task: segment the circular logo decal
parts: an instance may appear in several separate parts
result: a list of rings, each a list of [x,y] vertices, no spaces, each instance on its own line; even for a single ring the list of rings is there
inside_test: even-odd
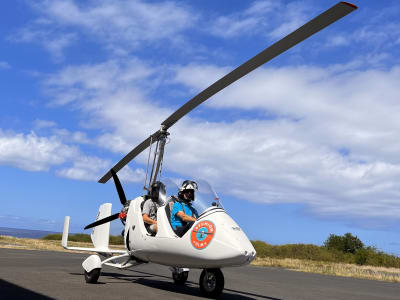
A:
[[[195,225],[191,232],[191,242],[193,246],[197,249],[203,249],[207,247],[211,242],[215,234],[215,226],[211,221],[206,220],[202,221],[201,221]]]

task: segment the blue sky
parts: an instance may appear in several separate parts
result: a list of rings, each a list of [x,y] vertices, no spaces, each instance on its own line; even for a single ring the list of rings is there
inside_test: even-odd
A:
[[[332,1],[145,1],[19,1],[0,3],[1,18],[0,93],[2,107],[0,114],[0,183],[1,195],[0,226],[61,231],[64,215],[70,215],[72,231],[81,231],[83,226],[92,222],[101,203],[113,202],[113,211],[119,211],[120,205],[112,182],[103,185],[96,182],[108,169],[145,138],[158,129],[161,122],[189,99],[240,64],[336,3]],[[251,238],[273,243],[322,243],[331,233],[340,234],[350,232],[358,236],[367,244],[400,256],[400,192],[399,95],[400,61],[399,56],[400,30],[398,1],[372,1],[360,0],[356,11],[250,74],[210,99],[170,128],[171,141],[166,148],[164,176],[176,178],[205,178],[214,186],[228,211]],[[119,173],[128,198],[141,194],[147,153],[143,153]],[[114,221],[112,227],[114,234],[122,228]]]

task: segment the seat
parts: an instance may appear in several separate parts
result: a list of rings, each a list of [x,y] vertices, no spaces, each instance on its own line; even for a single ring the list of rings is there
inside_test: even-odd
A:
[[[165,211],[169,222],[172,228],[171,221],[171,212],[173,205],[175,202],[175,200],[173,200],[173,197],[167,204],[165,207]]]
[[[153,233],[148,227],[149,225],[144,222],[142,218],[142,220],[143,222],[146,230],[148,234],[148,235],[153,236],[157,235],[155,234],[157,233]],[[142,197],[144,198],[144,199],[140,205],[141,211],[143,212],[144,203],[149,199],[151,198],[147,195],[146,195]]]

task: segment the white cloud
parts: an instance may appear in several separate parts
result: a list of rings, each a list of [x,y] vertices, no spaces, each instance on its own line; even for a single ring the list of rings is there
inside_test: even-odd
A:
[[[345,46],[349,45],[352,39],[347,36],[339,35],[334,35],[336,36],[329,37],[327,44],[328,47],[332,47]]]
[[[52,1],[42,0],[32,5],[40,16],[37,20],[20,33],[20,40],[32,40],[32,36],[39,36],[50,35],[42,28],[48,28],[50,24],[53,28],[52,38],[49,44],[42,43],[56,55],[60,55],[63,48],[75,41],[78,34],[83,33],[92,41],[104,44],[116,53],[124,53],[128,50],[136,47],[143,42],[155,42],[166,39],[178,43],[182,37],[180,33],[192,25],[196,19],[196,15],[188,10],[184,5],[171,2],[147,2],[138,0],[132,1],[121,0],[117,1],[91,1],[85,4],[72,0]],[[76,30],[73,34],[63,34],[65,29]]]
[[[44,28],[35,24],[27,26],[21,29],[16,33],[9,37],[10,40],[16,42],[37,43],[43,46],[52,56],[53,60],[60,62],[64,59],[63,53],[64,49],[71,45],[71,44],[77,40],[77,35],[73,33],[57,32],[57,31],[53,23],[49,26],[46,22],[46,27]]]
[[[52,131],[54,135],[61,139],[65,142],[71,142],[81,144],[89,144],[94,143],[87,136],[86,132],[78,131],[72,132],[66,129],[62,129],[56,128],[52,130]]]
[[[121,60],[112,60],[99,64],[72,66],[65,68],[60,72],[49,77],[46,83],[47,87],[53,89],[48,92],[55,96],[53,103],[61,105],[90,98],[96,95],[110,93],[108,101],[113,101],[114,96],[113,93],[117,92],[122,85],[127,88],[134,83],[138,82],[143,83],[143,80],[153,75],[157,70],[134,58]],[[149,89],[154,89],[157,82],[151,82],[144,86]],[[97,106],[93,102],[92,106]]]
[[[6,133],[0,130],[0,164],[13,166],[30,171],[41,171],[48,170],[53,165],[59,165],[76,156],[79,152],[75,147],[64,145],[57,137],[39,137],[34,132],[26,135],[21,133],[16,134],[12,133]]]
[[[59,176],[77,180],[93,181],[97,181],[101,177],[101,173],[108,169],[110,166],[110,161],[104,160],[96,157],[82,156],[78,156],[73,162],[73,166],[69,168],[63,168],[56,171],[56,174]]]
[[[400,132],[400,124],[396,115],[392,113],[397,107],[395,95],[399,93],[397,83],[400,67],[385,71],[372,70],[361,72],[335,67],[331,69],[301,66],[294,68],[267,68],[258,70],[206,103],[210,108],[221,109],[231,108],[263,111],[275,117],[266,120],[210,122],[184,118],[171,129],[171,143],[167,145],[164,168],[187,177],[205,177],[226,193],[248,200],[272,203],[295,202],[304,203],[320,215],[374,216],[396,218],[399,210],[397,206],[400,191],[394,178],[400,175],[400,166],[397,154],[400,150],[396,142],[396,132]],[[115,76],[114,84],[107,86],[90,82],[95,74],[101,79],[108,68],[90,68],[84,76],[78,76],[82,69],[69,67],[67,72],[62,72],[48,82],[58,90],[80,86],[73,93],[91,95],[79,99],[79,106],[94,120],[97,127],[104,129],[103,124],[107,124],[107,131],[98,137],[98,145],[124,155],[158,128],[159,124],[173,111],[161,107],[150,100],[145,93],[127,87],[131,85]],[[185,85],[194,93],[204,88],[227,69],[214,66],[191,65],[175,69],[177,73],[172,83],[180,82]],[[126,70],[116,64],[115,74],[124,77]],[[147,157],[145,153],[134,160],[144,165]],[[140,82],[148,77],[131,75]],[[143,171],[136,171],[140,176],[144,176]]]
[[[261,34],[272,39],[281,38],[305,23],[309,18],[309,13],[311,9],[306,3],[297,1],[286,3],[282,1],[263,0],[261,1],[255,1],[245,10],[241,12],[237,12],[230,15],[217,17],[212,23],[210,27],[211,33],[218,36],[229,38],[245,34],[250,35]]]
[[[5,61],[0,61],[0,69],[10,69],[11,67],[9,63]]]
[[[63,168],[56,171],[56,173],[58,176],[76,180],[91,181],[97,181],[113,166],[109,160],[104,160],[97,157],[85,156],[82,155],[74,159],[72,167],[67,168]],[[140,168],[133,170],[128,166],[121,170],[118,174],[119,180],[127,182],[144,182],[145,175],[145,171]]]
[[[77,180],[96,181],[112,166],[111,161],[98,158],[99,157],[85,155],[77,146],[66,144],[62,141],[67,140],[74,142],[82,143],[81,137],[74,140],[71,139],[78,133],[73,133],[67,132],[68,138],[61,135],[46,137],[37,136],[34,132],[28,134],[5,132],[0,129],[0,164],[7,165],[30,171],[48,171],[51,167],[55,167],[55,173],[59,176]],[[121,174],[123,179],[130,182],[137,182],[144,178],[144,171],[141,169],[134,170],[128,169]],[[67,168],[68,163],[73,165]]]
[[[34,122],[34,127],[37,129],[48,128],[55,127],[57,125],[54,121],[44,120],[36,119]]]

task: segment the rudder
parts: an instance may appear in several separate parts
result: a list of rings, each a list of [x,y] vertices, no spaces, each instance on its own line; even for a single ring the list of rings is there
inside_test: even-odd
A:
[[[102,249],[109,249],[109,242],[110,226],[110,222],[108,222],[101,225],[94,227],[93,230],[91,234],[91,239],[95,248]],[[112,203],[103,203],[99,208],[98,215],[97,213],[96,221],[107,217],[111,216]]]

